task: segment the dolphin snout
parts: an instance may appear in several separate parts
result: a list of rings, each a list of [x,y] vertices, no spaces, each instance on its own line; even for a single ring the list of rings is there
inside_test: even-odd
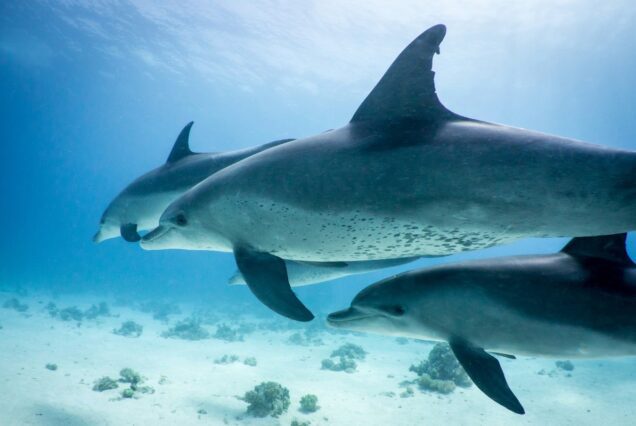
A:
[[[97,232],[93,237],[92,239],[94,243],[101,243],[104,239],[101,229],[97,231]]]
[[[358,320],[362,319],[367,318],[374,315],[362,311],[352,306],[346,309],[331,313],[327,317],[327,321],[329,325],[336,327],[346,326],[347,323]]]
[[[172,228],[164,225],[160,225],[153,230],[149,232],[141,239],[140,244],[142,248],[151,250],[157,248],[162,243],[164,238],[169,232]]]

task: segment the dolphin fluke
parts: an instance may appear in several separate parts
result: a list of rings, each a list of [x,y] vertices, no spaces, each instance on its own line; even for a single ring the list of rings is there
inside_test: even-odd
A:
[[[275,312],[288,318],[303,322],[310,321],[315,317],[302,303],[291,289],[284,260],[268,253],[264,253],[241,247],[235,247],[234,252],[237,265],[252,293],[264,304]]]
[[[123,239],[128,242],[137,242],[141,240],[141,236],[139,234],[137,230],[137,224],[132,224],[128,223],[130,224],[125,224],[120,227],[120,233]]]
[[[194,122],[192,120],[184,127],[178,136],[171,151],[167,160],[167,163],[175,162],[189,155],[193,154],[189,147],[189,137],[191,128]]]
[[[451,339],[449,343],[454,354],[468,375],[479,389],[483,392],[490,398],[506,408],[518,414],[525,414],[525,410],[509,387],[506,380],[498,360],[483,350],[461,339]]]

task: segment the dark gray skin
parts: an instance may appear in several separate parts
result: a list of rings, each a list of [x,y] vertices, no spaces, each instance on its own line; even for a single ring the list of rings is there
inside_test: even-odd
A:
[[[486,370],[476,358],[491,364],[490,377],[476,377],[475,383],[491,398],[515,412],[523,411],[511,392],[504,389],[505,380],[497,361],[485,352],[552,357],[586,358],[636,355],[636,267],[625,251],[625,233],[611,236],[575,238],[560,252],[552,255],[507,257],[458,263],[404,273],[367,287],[354,298],[350,308],[328,315],[328,323],[334,327],[392,335],[449,342],[460,362],[471,376],[477,374],[476,369]],[[498,380],[497,387],[492,385],[494,379]]]
[[[374,260],[417,256],[439,256],[498,245],[526,237],[605,235],[636,229],[636,153],[466,118],[447,110],[437,99],[431,62],[445,34],[445,27],[439,24],[423,33],[402,52],[356,112],[350,123],[338,129],[269,149],[216,173],[172,203],[162,215],[160,226],[145,237],[141,244],[145,249],[168,249],[176,246],[234,252],[244,276],[248,267],[260,282],[247,283],[253,291],[257,286],[285,288],[279,295],[287,300],[274,300],[264,288],[257,292],[263,302],[285,316],[306,321],[313,317],[289,290],[280,259],[321,262]]]

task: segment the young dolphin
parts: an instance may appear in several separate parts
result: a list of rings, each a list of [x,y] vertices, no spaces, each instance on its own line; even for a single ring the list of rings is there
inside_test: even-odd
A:
[[[283,139],[256,147],[223,153],[193,153],[189,147],[189,135],[193,122],[189,122],[181,131],[165,164],[141,176],[125,188],[110,204],[102,216],[98,233],[94,236],[94,241],[98,243],[107,239],[121,236],[129,242],[140,241],[138,231],[151,229],[158,225],[159,219],[166,207],[186,191],[207,177],[227,166],[264,150],[294,140]],[[362,262],[302,262],[286,261],[291,286],[306,285],[350,275],[362,273],[412,262],[416,258],[405,258]],[[240,284],[243,276],[238,273],[232,277],[232,283]]]
[[[160,226],[145,236],[141,244],[146,250],[179,247],[233,251],[238,265],[251,290],[263,303],[282,315],[304,322],[314,317],[290,289],[283,259],[318,262],[371,260],[433,255],[437,256],[488,247],[527,237],[606,235],[636,229],[636,153],[465,118],[445,109],[436,96],[432,60],[447,30],[440,24],[425,31],[405,48],[344,127],[272,148],[217,172],[171,204],[161,216]]]
[[[406,264],[418,259],[418,257],[412,258],[404,258],[366,261],[340,262],[319,262],[285,261],[288,277],[291,287],[303,286],[325,281],[332,280],[346,276],[365,273]],[[228,281],[230,285],[246,285],[245,279],[240,271],[236,271]]]
[[[214,173],[236,162],[267,149],[294,140],[285,138],[256,147],[227,152],[201,153],[193,153],[189,147],[189,136],[193,122],[190,122],[182,129],[175,142],[166,162],[161,166],[139,177],[126,187],[109,205],[101,217],[99,230],[92,239],[97,243],[120,236],[131,243],[141,240],[138,231],[153,229],[159,224],[159,218],[168,205],[192,187]]]
[[[524,410],[508,386],[499,362],[489,353],[553,357],[584,358],[636,355],[636,266],[630,259],[625,248],[626,233],[607,236],[574,238],[558,254],[506,257],[457,263],[403,273],[367,287],[356,296],[348,309],[330,314],[327,319],[329,325],[340,328],[421,339],[447,341],[458,360],[476,385],[491,399],[516,413],[523,414]]]

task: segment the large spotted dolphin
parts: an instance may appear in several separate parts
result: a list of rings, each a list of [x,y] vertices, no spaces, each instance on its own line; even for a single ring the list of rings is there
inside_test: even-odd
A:
[[[625,250],[625,234],[607,236],[574,238],[558,254],[506,257],[456,263],[404,273],[369,286],[356,295],[348,309],[330,314],[327,321],[333,327],[391,335],[449,342],[455,356],[478,387],[490,398],[514,412],[523,414],[524,410],[508,385],[499,362],[488,353],[551,357],[586,358],[636,355],[636,267]]]
[[[141,244],[145,249],[164,249],[176,246],[234,252],[238,266],[252,291],[266,305],[285,316],[306,322],[314,317],[290,289],[283,259],[324,262],[371,260],[418,256],[438,256],[493,246],[526,237],[581,236],[620,233],[636,228],[636,153],[466,118],[447,110],[440,102],[435,91],[432,59],[446,33],[444,25],[436,25],[417,37],[396,59],[347,124],[341,128],[284,144],[242,160],[206,179],[170,205],[162,215],[159,227],[147,234]]]
[[[157,226],[161,215],[168,205],[189,189],[212,174],[229,165],[262,151],[293,140],[283,139],[259,146],[230,152],[210,153],[193,153],[189,146],[189,135],[193,123],[189,122],[183,129],[178,136],[165,164],[139,177],[124,189],[110,204],[103,214],[100,223],[100,228],[93,240],[99,242],[120,236],[130,242],[140,241],[139,231],[151,229]],[[289,273],[289,281],[292,286],[307,285],[342,277],[400,265],[413,261],[414,257],[401,259],[376,260],[359,262],[303,262],[287,261],[286,266]],[[230,284],[243,284],[243,278],[240,272],[233,275]]]
[[[92,239],[98,243],[121,235],[126,241],[135,242],[140,240],[139,231],[153,229],[158,225],[160,216],[168,205],[192,187],[214,173],[236,162],[269,148],[288,142],[294,139],[283,139],[252,148],[226,152],[202,153],[193,153],[189,146],[189,136],[193,122],[190,122],[181,130],[165,163],[136,179],[113,199],[101,217],[99,230]]]

